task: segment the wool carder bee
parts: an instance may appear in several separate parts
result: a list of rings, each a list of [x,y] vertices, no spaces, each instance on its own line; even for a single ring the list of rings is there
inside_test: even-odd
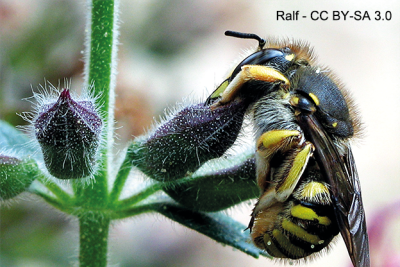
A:
[[[255,131],[256,147],[256,178],[261,194],[253,211],[249,227],[253,241],[257,247],[264,249],[273,257],[287,259],[302,259],[327,248],[332,239],[340,232],[344,240],[353,265],[358,267],[370,266],[368,236],[359,180],[349,140],[359,133],[360,122],[348,93],[335,76],[326,68],[317,66],[312,51],[306,43],[286,41],[267,41],[254,34],[250,34],[227,31],[226,35],[241,38],[256,39],[259,43],[258,49],[243,60],[208,98],[206,104],[214,109],[234,101],[242,101],[247,104]]]

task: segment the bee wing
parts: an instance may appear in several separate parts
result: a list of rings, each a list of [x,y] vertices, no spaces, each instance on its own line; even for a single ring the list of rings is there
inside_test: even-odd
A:
[[[350,254],[350,247],[353,254],[350,255],[355,266],[370,266],[369,243],[366,224],[365,214],[362,201],[361,190],[358,175],[353,156],[350,146],[347,146],[344,160],[350,182],[353,187],[352,201],[347,219],[348,226],[347,230],[340,230]]]
[[[307,140],[314,143],[316,159],[330,186],[335,213],[341,234],[347,247],[352,262],[355,267],[366,267],[370,266],[368,234],[367,233],[365,215],[362,202],[360,186],[357,172],[350,146],[346,144],[344,155],[341,155],[336,146],[327,134],[322,126],[314,115],[301,114],[298,118],[301,127],[305,134]]]

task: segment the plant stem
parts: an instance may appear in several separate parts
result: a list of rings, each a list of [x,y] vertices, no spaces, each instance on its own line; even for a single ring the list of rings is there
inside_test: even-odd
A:
[[[63,203],[72,203],[73,200],[71,196],[62,188],[56,183],[47,177],[42,174],[41,173],[37,179],[41,183],[49,190]]]
[[[80,266],[90,266],[103,267],[107,266],[107,249],[110,218],[106,216],[104,211],[108,205],[108,180],[110,176],[111,163],[113,158],[112,153],[114,129],[114,124],[115,79],[117,44],[117,22],[116,13],[118,0],[95,0],[89,0],[90,10],[87,32],[85,78],[86,86],[93,89],[92,94],[98,99],[97,104],[103,117],[104,127],[103,131],[104,135],[104,145],[101,149],[99,155],[99,171],[96,173],[92,184],[86,185],[83,183],[74,185],[73,187],[77,201],[78,208],[84,208],[85,212],[79,216],[80,232],[80,251],[79,258]]]
[[[101,105],[101,110],[107,114],[106,121],[109,125],[113,123],[114,94],[115,80],[115,76],[117,41],[116,42],[118,35],[116,31],[115,7],[114,0],[92,0],[91,7],[90,39],[88,48],[89,56],[86,68],[86,82],[88,86],[93,84],[95,96],[99,98],[98,101]]]
[[[113,145],[114,125],[115,77],[117,44],[117,39],[118,35],[116,26],[117,22],[116,14],[117,4],[112,0],[92,0],[91,5],[91,10],[89,34],[90,39],[87,43],[87,64],[85,67],[85,77],[87,86],[94,85],[94,90],[93,94],[98,98],[98,104],[103,115],[105,146],[101,148],[100,154],[100,169],[95,176],[95,182],[91,191],[94,195],[88,194],[86,188],[81,193],[85,199],[86,203],[91,202],[97,206],[100,201],[106,204],[108,192],[108,180],[110,168],[112,161],[112,149]]]
[[[138,193],[128,198],[121,200],[118,204],[118,209],[125,209],[147,198],[163,188],[163,184],[159,183],[158,183],[151,185],[146,188],[143,189]]]
[[[126,181],[130,172],[132,168],[131,158],[130,157],[127,152],[126,157],[121,165],[115,180],[114,183],[109,199],[110,203],[114,204],[119,198]]]
[[[79,218],[80,232],[80,254],[79,256],[80,266],[85,267],[103,267],[107,266],[107,254],[108,234],[109,230],[110,220],[99,213],[88,213]]]

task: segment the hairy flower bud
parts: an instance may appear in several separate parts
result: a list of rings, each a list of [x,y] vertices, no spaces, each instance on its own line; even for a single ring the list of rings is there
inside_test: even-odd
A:
[[[216,172],[187,179],[182,180],[172,186],[167,186],[164,190],[169,196],[179,203],[188,208],[201,211],[212,212],[223,210],[246,200],[258,197],[259,191],[255,177],[255,158],[253,157],[233,167],[216,171]]]
[[[32,160],[21,160],[17,158],[5,155],[0,155],[0,200],[4,200],[9,199],[21,193],[27,189],[36,177],[38,169],[36,163]]]
[[[96,156],[100,141],[100,137],[102,128],[102,121],[98,114],[92,101],[74,101],[71,97],[68,89],[64,89],[55,103],[44,105],[38,115],[34,122],[35,131],[36,137],[41,147],[44,158],[45,164],[49,172],[54,176],[61,179],[82,178],[93,174],[94,169],[96,162]]]
[[[233,102],[228,105],[222,106],[212,110],[209,106],[202,104],[197,104],[189,106],[176,113],[173,117],[157,128],[153,134],[146,140],[133,149],[132,153],[135,165],[152,178],[161,181],[170,181],[179,179],[196,170],[206,161],[223,155],[234,143],[240,131],[242,124],[246,108],[242,103],[237,102]]]

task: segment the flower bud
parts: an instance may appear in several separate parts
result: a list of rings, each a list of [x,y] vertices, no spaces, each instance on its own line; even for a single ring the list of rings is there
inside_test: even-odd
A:
[[[146,174],[152,178],[161,181],[170,181],[182,178],[187,175],[196,170],[205,162],[213,158],[219,157],[225,153],[227,149],[231,147],[235,141],[240,131],[245,113],[247,107],[238,102],[233,102],[227,105],[218,107],[213,110],[209,106],[202,104],[195,104],[187,107],[176,113],[173,117],[157,128],[153,134],[142,143],[138,145],[131,151],[135,165]]]
[[[21,193],[27,189],[36,177],[38,170],[36,163],[32,160],[21,160],[17,158],[5,155],[0,155],[0,200],[4,200],[9,199]]]
[[[169,196],[182,205],[190,209],[208,212],[213,212],[225,209],[249,199],[256,198],[259,196],[259,189],[256,183],[255,172],[256,174],[255,163],[255,158],[253,157],[235,166],[205,175],[193,177],[183,180],[171,186],[167,186],[164,190]]]
[[[51,175],[61,179],[82,178],[93,174],[96,162],[96,156],[100,141],[102,126],[102,121],[92,101],[74,101],[71,97],[68,89],[64,89],[55,103],[47,104],[42,107],[34,123],[36,137],[41,147],[44,158],[45,164]]]

